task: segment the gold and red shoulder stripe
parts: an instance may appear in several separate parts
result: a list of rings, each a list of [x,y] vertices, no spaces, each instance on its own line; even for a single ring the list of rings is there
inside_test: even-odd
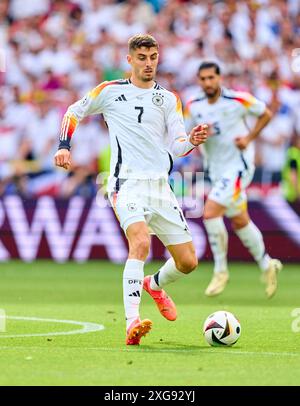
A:
[[[113,81],[109,81],[103,82],[97,86],[91,91],[89,92],[89,96],[93,98],[96,98],[102,91],[102,90],[108,86],[113,85],[120,85],[129,84],[129,81],[127,80],[115,80]]]
[[[176,99],[176,111],[177,113],[182,115],[182,105],[179,95],[175,92],[173,91],[172,93],[175,95]]]
[[[249,93],[244,92],[239,94],[238,94],[235,96],[222,96],[225,98],[235,100],[242,104],[244,107],[248,108],[255,104],[256,98]]]

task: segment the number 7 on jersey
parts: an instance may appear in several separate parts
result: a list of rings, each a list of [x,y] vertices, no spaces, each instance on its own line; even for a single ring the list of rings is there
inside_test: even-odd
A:
[[[143,107],[139,107],[137,106],[136,105],[135,110],[139,110],[138,119],[138,123],[141,123],[141,119],[144,112],[144,108]]]

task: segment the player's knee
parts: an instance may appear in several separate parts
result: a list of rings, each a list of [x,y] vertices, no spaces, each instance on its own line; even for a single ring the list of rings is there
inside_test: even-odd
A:
[[[208,220],[213,219],[219,217],[223,217],[225,213],[226,209],[226,207],[219,204],[211,200],[207,200],[205,206],[204,204],[203,218],[204,220]]]
[[[212,218],[213,218],[210,212],[209,211],[205,211],[205,209],[203,215],[203,220],[208,220]]]
[[[129,254],[137,259],[144,260],[146,259],[149,253],[150,247],[150,237],[147,235],[137,235],[129,244]]]
[[[212,210],[208,208],[204,208],[203,216],[203,220],[207,220],[212,219],[217,217],[215,211]]]
[[[231,219],[231,224],[233,231],[241,229],[247,226],[249,222],[250,221],[248,216],[244,215],[246,216],[239,216],[232,218]]]
[[[186,274],[187,274],[193,271],[197,268],[198,264],[198,260],[196,256],[194,255],[190,255],[192,256],[187,256],[183,258],[176,262],[176,268],[180,271]]]

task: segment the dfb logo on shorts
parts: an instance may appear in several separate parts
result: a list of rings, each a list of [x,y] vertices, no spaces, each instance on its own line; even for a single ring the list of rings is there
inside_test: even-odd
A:
[[[137,209],[137,207],[135,203],[128,203],[127,206],[129,211],[136,211]]]

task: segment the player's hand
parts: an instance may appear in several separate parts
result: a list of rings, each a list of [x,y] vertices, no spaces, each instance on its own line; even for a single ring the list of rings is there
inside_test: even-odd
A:
[[[242,150],[246,149],[250,142],[250,140],[248,136],[244,136],[246,137],[239,137],[235,138],[235,144],[238,149]]]
[[[203,143],[207,140],[208,134],[208,125],[204,124],[194,127],[191,131],[189,140],[193,145],[197,146]]]
[[[71,164],[71,154],[69,150],[67,149],[61,149],[57,151],[54,158],[55,164],[56,166],[61,167],[67,170],[70,168]]]

